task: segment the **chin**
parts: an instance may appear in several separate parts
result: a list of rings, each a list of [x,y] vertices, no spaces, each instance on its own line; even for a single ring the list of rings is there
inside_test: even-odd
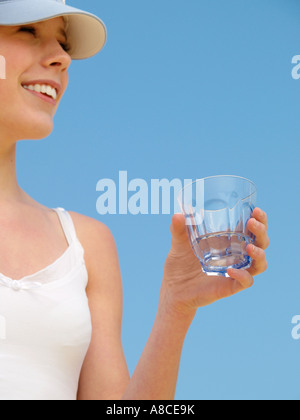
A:
[[[34,140],[40,140],[44,139],[50,135],[52,133],[53,129],[53,128],[50,130],[46,130],[36,131],[36,132],[31,134],[27,139]]]
[[[52,118],[51,121],[44,121],[40,120],[35,123],[37,124],[30,124],[30,126],[28,126],[28,122],[22,131],[22,138],[18,136],[20,140],[40,140],[46,138],[52,133],[54,126]]]

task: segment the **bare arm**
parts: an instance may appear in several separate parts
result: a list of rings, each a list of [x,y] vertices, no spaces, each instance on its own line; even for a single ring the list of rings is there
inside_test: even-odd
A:
[[[164,313],[157,313],[153,328],[142,355],[124,395],[122,399],[135,400],[174,400],[181,356],[185,337],[191,323],[193,317],[175,317],[170,314]]]
[[[75,224],[78,236],[85,250],[85,259],[89,277],[87,292],[92,320],[92,340],[82,368],[79,384],[78,395],[78,400],[95,400],[120,399],[129,382],[129,375],[121,343],[122,307],[122,285],[117,252],[114,240],[109,230],[102,224],[92,219],[77,214],[71,213]]]

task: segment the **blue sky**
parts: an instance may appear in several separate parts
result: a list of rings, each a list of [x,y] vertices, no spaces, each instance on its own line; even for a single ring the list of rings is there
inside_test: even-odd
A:
[[[140,178],[150,184],[152,179],[195,179],[211,175],[232,174],[249,178],[256,183],[258,190],[258,203],[269,215],[271,245],[268,251],[269,270],[256,279],[255,285],[250,291],[199,310],[187,337],[183,352],[176,399],[300,399],[300,341],[292,339],[292,318],[300,313],[299,235],[300,81],[292,78],[292,58],[300,53],[300,3],[296,0],[126,0],[70,0],[69,4],[89,10],[102,18],[108,28],[108,42],[101,54],[89,60],[71,63],[69,87],[55,120],[55,129],[49,138],[39,142],[21,142],[18,153],[18,172],[20,185],[35,199],[50,207],[61,207],[82,213],[102,221],[111,229],[118,247],[124,286],[123,344],[130,371],[134,370],[150,332],[154,320],[165,259],[169,251],[171,215],[99,215],[96,210],[97,182],[105,177],[118,183],[119,171],[128,171],[128,180]]]

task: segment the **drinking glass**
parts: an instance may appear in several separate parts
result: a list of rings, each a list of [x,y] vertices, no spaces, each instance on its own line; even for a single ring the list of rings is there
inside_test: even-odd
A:
[[[191,244],[195,254],[200,261],[204,272],[209,275],[222,275],[227,277],[228,268],[246,269],[251,266],[252,260],[247,254],[246,249],[247,245],[255,242],[255,236],[247,229],[247,224],[252,215],[255,206],[257,191],[255,184],[248,179],[236,176],[225,175],[223,176],[216,176],[200,179],[182,189],[179,194],[178,200],[185,218]]]

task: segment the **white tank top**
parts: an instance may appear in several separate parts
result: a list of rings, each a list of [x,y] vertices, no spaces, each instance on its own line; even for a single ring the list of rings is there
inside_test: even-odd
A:
[[[51,265],[40,271],[17,281],[0,274],[0,400],[76,400],[80,373],[91,339],[91,320],[86,291],[88,275],[84,260],[84,251],[77,237],[71,216],[63,208],[55,209],[59,217],[69,245],[65,253]]]

